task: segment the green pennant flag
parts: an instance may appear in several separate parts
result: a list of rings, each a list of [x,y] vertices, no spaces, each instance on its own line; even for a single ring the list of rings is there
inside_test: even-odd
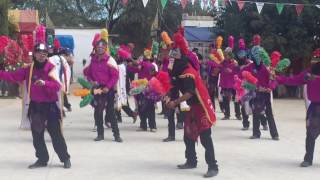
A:
[[[163,9],[164,9],[168,1],[169,0],[161,0],[161,4]]]
[[[224,0],[218,0],[218,6],[221,7],[224,5]]]
[[[282,3],[276,3],[276,7],[279,15],[282,13],[284,6],[284,4]]]

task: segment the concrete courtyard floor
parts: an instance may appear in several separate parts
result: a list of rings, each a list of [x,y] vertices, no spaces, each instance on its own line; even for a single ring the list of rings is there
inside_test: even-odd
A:
[[[97,133],[92,132],[93,124],[93,110],[89,106],[82,109],[78,107],[80,99],[76,97],[70,97],[73,107],[73,111],[69,113],[64,121],[64,133],[71,156],[72,169],[64,169],[52,147],[50,138],[46,132],[47,145],[50,155],[50,160],[47,168],[30,170],[26,167],[35,161],[34,150],[32,144],[32,137],[29,131],[19,129],[21,114],[21,99],[0,99],[0,180],[98,180],[102,179],[113,180],[143,180],[147,179],[158,180],[175,180],[179,179],[188,180],[201,179],[207,168],[204,158],[204,150],[199,142],[196,148],[198,153],[198,168],[191,170],[178,170],[175,165],[184,162],[184,145],[182,139],[182,130],[177,131],[176,142],[163,143],[162,139],[167,137],[167,120],[157,115],[157,123],[158,129],[157,133],[145,132],[136,132],[139,121],[134,125],[131,118],[124,116],[124,122],[119,125],[121,136],[125,142],[120,144],[114,142],[110,128],[105,130],[105,140],[101,142],[94,142]],[[307,168],[300,168],[299,164],[302,160],[304,154],[305,128],[305,108],[302,100],[274,100],[274,113],[280,136],[280,141],[271,140],[269,132],[262,132],[261,140],[248,140],[253,131],[241,131],[242,122],[237,120],[223,121],[218,120],[217,124],[213,129],[213,136],[216,154],[220,170],[219,175],[213,179],[222,180],[299,180],[306,179],[311,180],[320,178],[320,144],[316,144],[314,166]],[[223,116],[220,112],[216,114],[219,119]]]

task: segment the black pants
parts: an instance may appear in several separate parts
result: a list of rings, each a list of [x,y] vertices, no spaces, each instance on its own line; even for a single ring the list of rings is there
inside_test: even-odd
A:
[[[68,159],[70,158],[70,156],[67,151],[67,147],[63,136],[61,130],[61,126],[59,121],[58,119],[54,121],[48,121],[47,124],[47,129],[49,133],[52,140],[53,147],[59,158],[61,162],[63,162]],[[49,156],[45,142],[44,135],[44,129],[42,132],[38,132],[32,129],[33,143],[34,147],[36,151],[36,156],[40,162],[47,163],[49,159]]]
[[[122,108],[126,114],[130,117],[133,117],[134,116],[134,112],[133,111],[130,107],[129,105],[129,101],[127,99],[127,103],[124,107],[123,105]]]
[[[125,113],[130,117],[134,117],[134,113],[132,109],[130,108],[129,103],[127,100],[127,104],[122,106],[122,111],[123,109]],[[116,108],[115,113],[115,115],[118,122],[122,122],[122,119],[121,110],[117,110]],[[110,116],[109,118],[107,113],[105,116],[105,122],[110,122]]]
[[[312,165],[313,159],[315,146],[315,142],[317,138],[320,135],[316,136],[311,135],[310,131],[307,130],[306,145],[305,144],[306,148],[306,153],[304,159],[304,161],[310,162]]]
[[[156,129],[155,112],[155,106],[154,102],[142,96],[139,96],[138,101],[138,111],[141,122],[140,120],[140,128],[145,129],[146,131],[147,127],[147,122],[148,120],[149,128],[152,129]]]
[[[63,102],[64,100],[64,107],[67,107],[65,108],[70,109],[71,108],[71,104],[69,103],[68,98],[66,93],[64,93]]]
[[[207,129],[200,134],[200,138],[202,146],[205,148],[205,158],[207,165],[208,163],[209,168],[218,169],[217,162],[215,158],[215,155],[213,143],[211,136],[211,129]],[[185,154],[186,160],[187,158],[187,163],[194,165],[198,164],[197,163],[197,158],[195,148],[195,141],[194,141],[186,136],[184,136],[184,142],[186,147]]]
[[[169,109],[167,110],[168,126],[168,137],[176,138],[175,137],[175,114],[176,114],[174,109]],[[177,123],[182,123],[182,124],[184,123],[185,113],[186,112],[180,111],[181,112],[177,113]]]
[[[253,136],[261,137],[260,127],[260,123],[266,118],[267,122],[268,123],[271,136],[272,137],[277,137],[279,136],[278,133],[274,118],[272,110],[270,95],[270,93],[259,93],[256,95],[262,96],[263,100],[264,98],[265,106],[265,118],[264,115],[259,113],[253,113]]]
[[[246,112],[244,106],[245,105],[241,105],[241,111],[243,120],[242,123],[244,128],[248,128],[250,127],[249,116]],[[267,120],[265,116],[262,116],[261,119],[261,124],[262,126],[266,126],[267,124]]]
[[[240,105],[239,103],[235,101],[235,90],[233,89],[222,89],[223,97],[223,106],[225,111],[224,112],[225,117],[230,117],[230,104],[231,98],[234,102],[235,113],[236,117],[240,117],[241,116],[240,109]]]
[[[98,136],[104,136],[103,116],[104,109],[106,112],[106,116],[109,121],[110,119],[112,130],[114,137],[118,137],[120,136],[117,119],[116,120],[115,113],[114,104],[115,92],[111,90],[106,94],[96,95],[94,98],[94,115],[95,123],[97,127],[97,130]]]

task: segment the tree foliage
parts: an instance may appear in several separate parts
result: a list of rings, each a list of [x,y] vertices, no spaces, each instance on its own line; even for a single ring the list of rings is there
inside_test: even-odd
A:
[[[301,59],[308,59],[312,51],[317,47],[319,47],[320,27],[320,11],[315,7],[309,6],[305,7],[301,15],[298,17],[294,6],[286,6],[280,15],[278,13],[275,5],[271,5],[265,4],[260,15],[257,11],[256,5],[247,3],[242,11],[240,13],[236,3],[233,3],[232,6],[228,6],[223,10],[219,20],[219,26],[225,30],[226,35],[233,35],[237,39],[241,37],[245,38],[246,42],[251,42],[253,34],[260,34],[262,37],[262,45],[270,52],[278,49],[284,56],[289,58],[294,61],[301,61]],[[314,3],[314,1],[308,0],[288,0],[280,2],[301,3]],[[279,2],[273,0],[263,1],[266,2]]]

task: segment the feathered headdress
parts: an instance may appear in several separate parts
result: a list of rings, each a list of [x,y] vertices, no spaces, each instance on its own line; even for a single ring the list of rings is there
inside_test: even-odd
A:
[[[95,47],[96,47],[97,42],[101,39],[101,37],[100,33],[96,33],[92,42],[92,46]]]
[[[100,35],[101,33],[101,39],[108,43],[109,35],[108,30],[104,28],[103,30],[102,28]]]
[[[123,59],[124,60],[132,59],[130,58],[132,57],[130,52],[125,49],[119,48],[118,52],[117,50],[118,57]]]
[[[146,59],[151,59],[152,57],[152,52],[151,48],[145,48],[144,51],[144,55]]]
[[[280,52],[276,51],[273,51],[271,54],[271,61],[272,67],[276,67],[281,58],[281,56],[282,56]]]
[[[238,43],[239,51],[237,53],[237,57],[240,58],[245,58],[247,55],[245,40],[242,38],[240,39],[239,39]]]
[[[240,38],[238,42],[239,49],[241,50],[245,50],[246,46],[245,41],[243,38]]]
[[[174,48],[179,48],[182,54],[186,55],[187,54],[189,50],[188,47],[188,43],[184,37],[183,34],[178,31],[178,33],[177,31],[174,35]]]
[[[228,47],[230,47],[233,51],[234,47],[234,37],[232,35],[228,37]]]
[[[210,60],[212,60],[217,64],[222,64],[220,63],[224,60],[224,56],[221,56],[220,52],[219,54],[218,51],[215,49],[213,49],[210,54],[209,57]]]
[[[222,48],[223,38],[222,36],[218,36],[216,40],[216,47],[217,49],[221,49]]]
[[[10,39],[8,36],[0,36],[0,54],[1,54],[7,45],[9,43]]]
[[[46,44],[46,27],[42,25],[40,25],[36,27],[35,32],[35,44],[39,44],[41,43]]]
[[[59,40],[60,39],[55,38],[53,43],[54,45],[54,49],[57,50],[61,49],[61,44]]]
[[[172,45],[174,43],[171,39],[167,32],[166,33],[165,31],[161,33],[161,37],[164,43],[168,46]]]
[[[253,45],[256,46],[260,46],[261,44],[261,36],[257,34],[258,35],[254,35],[253,40]]]

